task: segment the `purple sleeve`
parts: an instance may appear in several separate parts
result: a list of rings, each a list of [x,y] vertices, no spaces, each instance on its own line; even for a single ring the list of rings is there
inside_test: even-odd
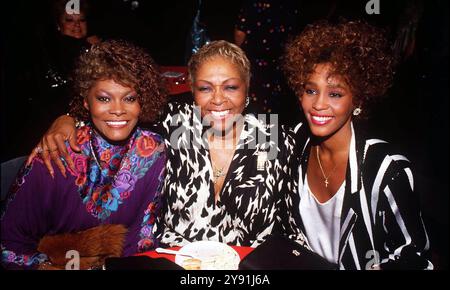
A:
[[[144,178],[143,188],[139,194],[142,201],[142,206],[140,211],[136,216],[135,230],[131,229],[127,237],[128,241],[126,244],[133,246],[130,248],[125,248],[123,255],[126,256],[132,255],[138,252],[142,252],[154,249],[158,246],[158,242],[155,237],[156,236],[154,232],[156,229],[155,223],[158,215],[161,209],[161,191],[163,186],[165,175],[165,169],[167,157],[164,151],[157,159],[150,169],[146,174]]]
[[[22,267],[26,268],[33,267],[46,260],[46,256],[37,252],[37,246],[41,237],[47,232],[51,222],[49,215],[51,212],[51,197],[57,193],[54,190],[56,183],[51,177],[43,164],[35,159],[31,167],[23,168],[19,173],[9,193],[1,219],[1,235],[2,265],[8,268]],[[61,178],[58,174],[55,178]]]

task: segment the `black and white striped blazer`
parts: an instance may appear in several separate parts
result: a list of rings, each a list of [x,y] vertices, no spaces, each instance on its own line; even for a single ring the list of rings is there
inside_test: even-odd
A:
[[[395,151],[389,143],[379,139],[365,138],[360,130],[352,124],[352,134],[346,178],[345,193],[341,215],[341,228],[338,261],[339,269],[368,269],[373,265],[378,265],[383,269],[434,269],[427,257],[430,247],[429,241],[420,212],[418,194],[415,190],[414,177],[409,160]],[[290,165],[299,170],[293,173],[295,186],[293,191],[285,197],[285,205],[284,230],[294,239],[304,230],[299,211],[300,198],[298,192],[304,182],[311,145],[307,125],[299,124],[294,130],[296,146],[294,153],[297,157],[297,165]]]

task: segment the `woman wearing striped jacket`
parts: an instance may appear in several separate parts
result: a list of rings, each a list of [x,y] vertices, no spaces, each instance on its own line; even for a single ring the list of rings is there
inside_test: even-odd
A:
[[[418,195],[415,190],[414,175],[410,163],[406,157],[397,152],[385,141],[369,137],[359,125],[359,119],[365,116],[369,104],[385,93],[392,83],[394,62],[389,51],[389,45],[379,30],[363,22],[343,22],[334,26],[324,21],[309,26],[288,45],[284,66],[290,84],[297,93],[307,122],[294,128],[297,144],[295,153],[298,163],[293,165],[296,190],[286,197],[285,222],[285,229],[293,238],[303,230],[312,249],[328,260],[337,264],[340,269],[432,269],[433,265],[426,258],[430,246],[419,208]]]

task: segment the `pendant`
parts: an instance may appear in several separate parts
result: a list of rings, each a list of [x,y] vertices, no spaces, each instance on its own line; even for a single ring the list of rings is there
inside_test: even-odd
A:
[[[328,183],[329,185],[328,179],[325,179],[325,182],[324,180],[326,188],[328,187]]]

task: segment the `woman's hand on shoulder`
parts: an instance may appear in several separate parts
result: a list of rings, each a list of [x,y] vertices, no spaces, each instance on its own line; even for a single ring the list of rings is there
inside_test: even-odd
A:
[[[80,149],[76,141],[76,130],[74,118],[67,115],[62,115],[56,119],[37,145],[32,151],[27,160],[27,166],[30,165],[35,156],[40,155],[44,162],[52,177],[54,177],[54,170],[51,163],[51,159],[56,164],[64,177],[66,177],[66,169],[60,158],[64,158],[68,165],[73,170],[75,170],[73,161],[66,147],[65,142],[67,140],[71,148],[76,152],[80,152]]]
[[[101,38],[100,39],[97,35],[94,35],[87,37],[86,40],[89,44],[93,45],[101,42],[102,41]]]

